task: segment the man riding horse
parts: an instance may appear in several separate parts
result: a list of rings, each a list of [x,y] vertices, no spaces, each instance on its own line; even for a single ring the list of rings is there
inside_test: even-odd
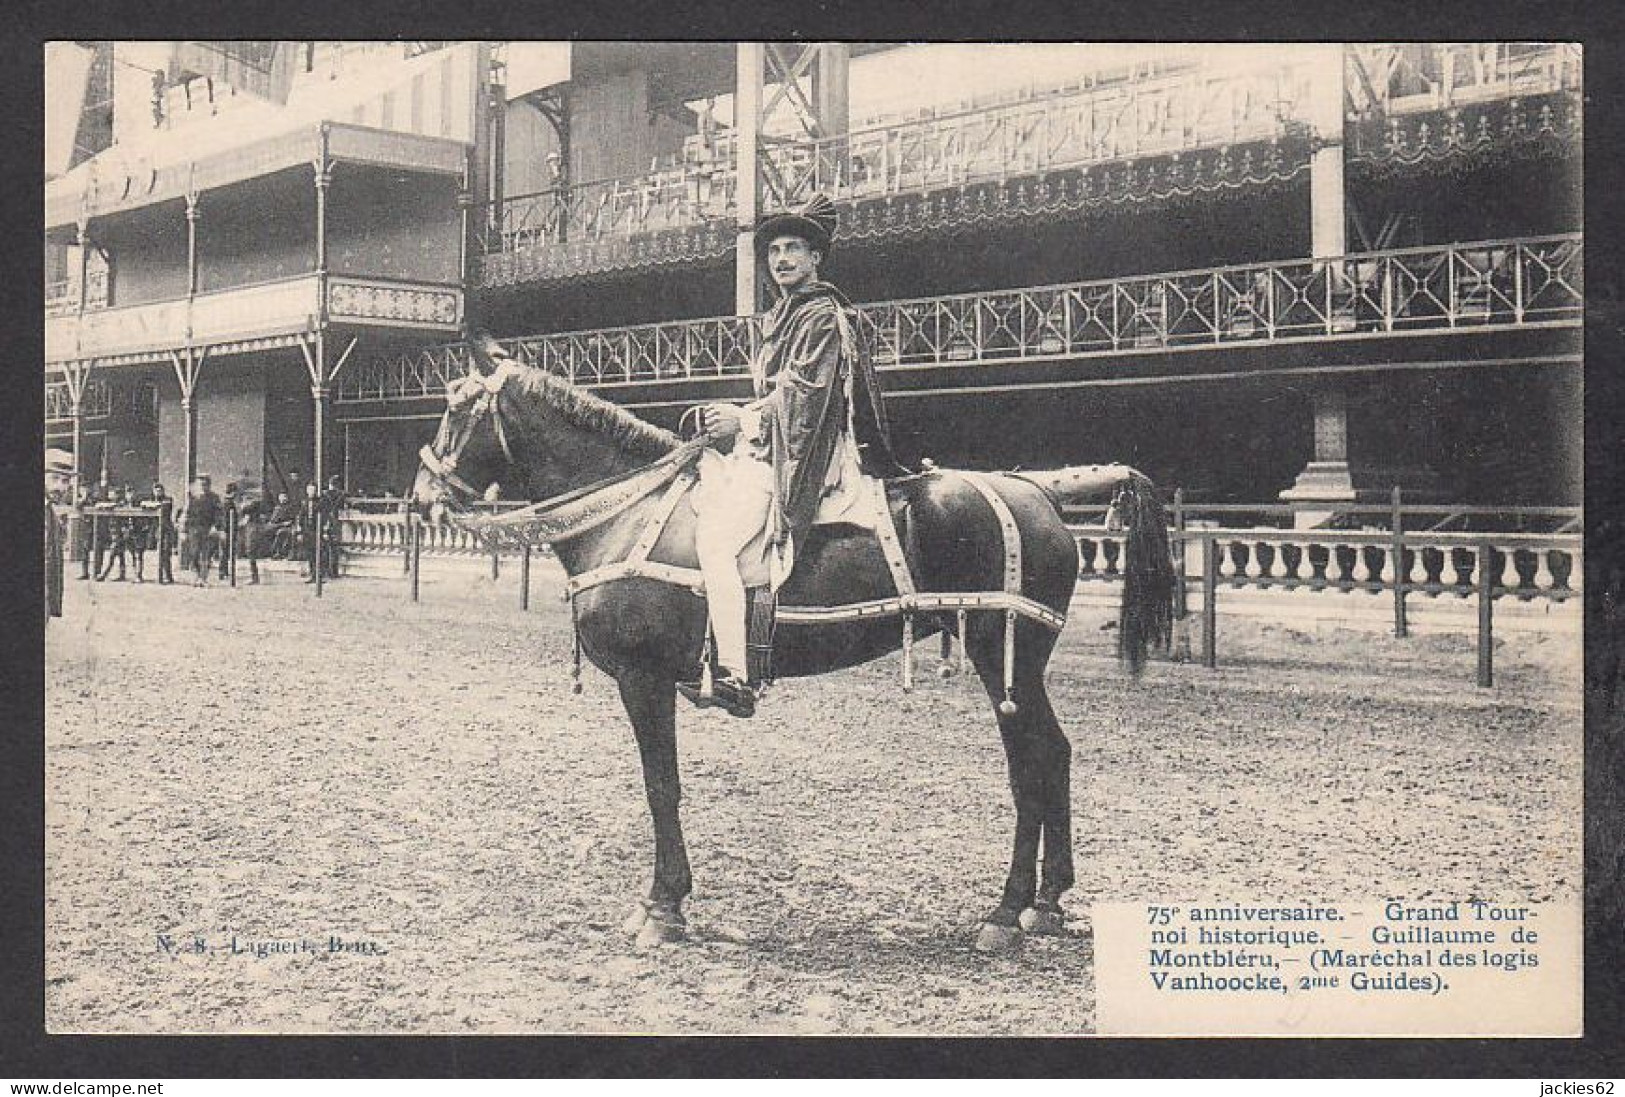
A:
[[[748,655],[771,650],[772,595],[791,573],[797,545],[813,525],[844,522],[868,527],[876,517],[865,512],[862,474],[883,477],[900,474],[891,446],[882,396],[852,304],[839,289],[819,277],[819,268],[829,254],[838,216],[831,200],[820,194],[799,211],[765,217],[756,231],[757,252],[780,294],[763,318],[760,347],[750,366],[756,399],[747,405],[711,404],[702,409],[702,424],[718,448],[704,456],[693,504],[699,516],[696,539],[719,667],[708,698],[698,682],[679,683],[680,692],[700,705],[716,703],[735,716],[752,715],[766,660]],[[740,555],[753,544],[766,553],[767,583],[756,592],[766,611],[747,614],[746,578],[752,557]]]

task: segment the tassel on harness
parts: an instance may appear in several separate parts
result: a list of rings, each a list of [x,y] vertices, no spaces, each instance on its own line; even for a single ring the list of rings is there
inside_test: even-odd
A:
[[[1014,663],[1015,649],[1015,629],[1017,614],[1013,611],[1006,611],[1006,616],[1004,637],[1003,680],[1004,698],[997,707],[1001,716],[1014,716],[1019,710],[1013,696]]]
[[[582,649],[576,600],[572,595],[569,599],[571,611],[572,631],[572,667],[571,674],[572,684],[571,689],[573,694],[579,695],[583,692],[582,681]]]
[[[913,642],[914,638],[913,617],[912,612],[904,612],[902,619],[902,688],[905,693],[913,692]]]

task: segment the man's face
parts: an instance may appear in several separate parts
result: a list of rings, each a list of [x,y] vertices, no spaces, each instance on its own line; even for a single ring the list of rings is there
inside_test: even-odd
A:
[[[71,488],[71,476],[57,471],[47,471],[45,475],[45,488],[47,492],[58,494],[66,493]]]
[[[786,294],[796,292],[816,279],[822,254],[812,248],[806,240],[795,236],[783,236],[776,238],[769,243],[766,253],[766,262],[771,276],[778,287]]]

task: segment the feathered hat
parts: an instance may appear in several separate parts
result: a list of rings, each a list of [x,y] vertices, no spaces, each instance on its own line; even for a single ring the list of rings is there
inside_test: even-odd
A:
[[[836,206],[826,194],[818,193],[797,211],[786,211],[765,216],[758,224],[755,239],[758,258],[763,257],[769,244],[775,239],[786,236],[794,236],[806,240],[810,247],[828,256],[838,221]]]

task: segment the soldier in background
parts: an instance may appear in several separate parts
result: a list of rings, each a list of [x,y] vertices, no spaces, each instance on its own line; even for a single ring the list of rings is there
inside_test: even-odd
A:
[[[125,527],[125,547],[131,561],[135,583],[144,583],[144,560],[146,552],[153,542],[153,532],[150,521],[144,517],[128,516],[123,519]],[[140,509],[140,503],[133,488],[126,485],[120,505],[132,511]]]
[[[220,525],[222,505],[220,497],[212,491],[211,478],[205,475],[197,478],[183,515],[184,544],[189,546],[194,569],[196,586],[207,586],[210,566],[212,562],[216,536]]]
[[[336,579],[340,573],[340,515],[346,504],[341,477],[336,474],[329,479],[327,489],[320,494],[319,507],[321,517],[322,559],[324,577]]]
[[[239,482],[227,481],[224,495],[221,522],[217,534],[219,542],[217,575],[220,581],[226,581],[230,575],[230,568],[241,551],[239,524]]]
[[[303,537],[303,545],[302,574],[306,583],[315,583],[317,579],[316,565],[318,552],[317,547],[320,535],[320,503],[317,483],[311,482],[304,485],[305,496],[301,521]]]
[[[85,539],[85,549],[81,557],[81,569],[80,580],[90,580],[100,573],[106,551],[108,538],[107,519],[97,510],[105,504],[105,487],[98,483],[81,489],[80,507],[82,517],[81,526]]]
[[[61,521],[56,509],[57,502],[68,500],[74,467],[71,459],[48,453],[45,466],[44,547],[44,608],[47,625],[50,617],[62,617],[64,577],[63,540]]]
[[[258,561],[266,551],[269,541],[269,502],[264,490],[246,490],[241,493],[237,509],[236,526],[237,532],[236,543],[239,554],[248,562],[250,573],[249,583],[254,586],[260,583]]]
[[[106,581],[116,562],[119,575],[112,581],[119,582],[126,581],[126,559],[130,546],[131,518],[110,513],[117,508],[130,506],[130,492],[127,486],[115,497],[107,499],[98,504],[98,509],[108,512],[99,519],[103,524],[106,556],[98,555],[98,565],[95,578],[99,582]]]
[[[152,486],[151,498],[140,503],[142,507],[156,511],[156,517],[153,521],[152,540],[157,556],[157,582],[161,585],[173,584],[172,556],[176,541],[176,528],[174,519],[173,500],[168,497],[163,484],[156,481]]]

